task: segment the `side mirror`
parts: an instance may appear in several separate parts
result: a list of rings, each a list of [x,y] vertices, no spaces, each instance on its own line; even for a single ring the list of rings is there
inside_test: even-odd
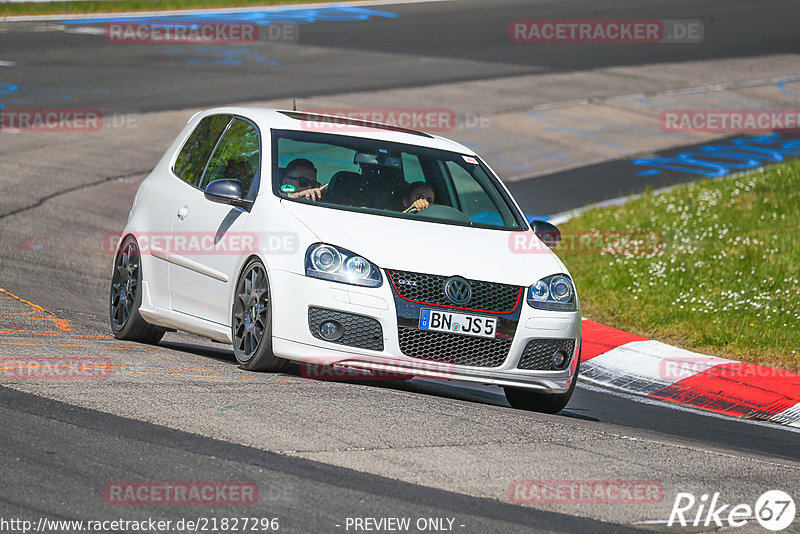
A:
[[[209,183],[204,192],[205,198],[211,201],[243,208],[249,211],[252,207],[253,201],[244,198],[243,184],[239,180],[231,179],[220,179]]]
[[[553,248],[559,245],[561,241],[561,234],[558,228],[550,222],[538,219],[535,219],[530,222],[534,232],[541,241],[549,248]]]

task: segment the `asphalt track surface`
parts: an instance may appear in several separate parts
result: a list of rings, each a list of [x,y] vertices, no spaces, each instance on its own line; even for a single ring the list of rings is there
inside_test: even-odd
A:
[[[264,517],[282,519],[281,531],[294,532],[330,532],[343,523],[345,517],[380,517],[390,510],[399,517],[457,517],[460,532],[528,532],[533,525],[540,532],[626,532],[624,527],[417,486],[302,459],[285,457],[253,448],[232,444],[134,420],[80,408],[3,388],[0,392],[0,410],[3,420],[15,422],[4,433],[3,443],[8,459],[4,475],[17,488],[12,493],[10,484],[3,490],[2,505],[4,517],[46,516],[51,519],[75,519],[76,507],[89,517],[102,517],[109,512],[96,499],[97,490],[104,488],[110,471],[121,480],[184,480],[197,476],[198,469],[207,480],[230,479],[235,473],[258,484],[262,498],[257,506],[230,506],[204,507],[199,515],[195,506],[176,506],[156,511],[158,519],[176,521],[188,517]],[[123,514],[128,521],[142,521],[154,516],[154,511],[145,509]],[[52,440],[39,440],[41,434],[53,436]]]
[[[319,21],[300,25],[299,46],[267,42],[250,44],[247,51],[227,56],[199,46],[181,51],[170,45],[133,46],[123,45],[101,46],[98,35],[45,31],[48,25],[39,25],[35,31],[25,31],[26,24],[10,25],[4,38],[2,52],[20,64],[14,75],[14,84],[32,90],[25,98],[43,100],[48,97],[50,105],[131,109],[143,111],[204,107],[233,102],[245,102],[414,86],[515,75],[581,71],[613,66],[791,53],[798,49],[793,0],[774,0],[758,4],[747,0],[718,1],[626,0],[598,3],[581,1],[467,0],[390,6],[380,5],[368,8],[397,17],[373,15],[366,21],[338,22]],[[611,44],[600,46],[542,44],[533,49],[510,42],[507,23],[516,19],[549,19],[553,18],[644,19],[700,19],[705,25],[705,37],[701,47],[684,44],[654,44],[634,46]],[[37,87],[72,90],[67,104],[52,92],[36,95]]]
[[[220,62],[217,55],[195,50],[188,58],[166,46],[99,46],[96,34],[71,33],[29,23],[3,23],[1,60],[14,59],[13,72],[0,66],[0,81],[19,88],[1,96],[0,105],[23,107],[96,107],[121,110],[156,111],[252,101],[426,85],[515,75],[581,71],[607,66],[797,53],[795,2],[658,2],[620,1],[598,5],[581,2],[476,2],[464,1],[372,7],[399,15],[395,18],[373,16],[367,21],[302,24],[300,45],[254,44],[239,64]],[[571,532],[621,531],[630,522],[625,513],[607,515],[616,525],[575,516],[606,517],[605,513],[567,510],[568,515],[512,505],[500,495],[489,498],[470,496],[470,492],[439,490],[423,476],[371,475],[378,470],[321,449],[303,459],[270,451],[292,451],[291,436],[281,436],[281,445],[258,447],[219,428],[206,429],[181,421],[192,408],[177,392],[173,423],[147,404],[170,403],[170,387],[210,396],[212,391],[193,382],[153,383],[144,380],[129,384],[126,393],[80,391],[46,387],[29,390],[59,402],[8,388],[0,388],[4,487],[0,492],[2,517],[72,518],[230,516],[255,510],[161,508],[114,509],[97,497],[108,480],[254,480],[263,492],[256,514],[281,517],[286,532],[342,532],[338,525],[347,516],[455,517],[463,532],[567,531]],[[338,407],[351,394],[373,408],[357,414],[345,412],[337,426],[368,424],[357,417],[396,419],[393,424],[367,425],[374,433],[367,442],[381,432],[418,434],[420,423],[431,424],[441,405],[458,408],[474,432],[481,433],[480,418],[509,422],[546,432],[549,426],[582,436],[594,432],[629,434],[633,439],[672,446],[690,454],[709,451],[743,461],[773,463],[789,471],[785,478],[747,474],[741,483],[764,489],[768,480],[797,496],[797,432],[649,404],[580,386],[567,409],[555,417],[513,412],[495,390],[414,381],[356,386],[326,383],[303,386],[301,407],[322,412],[327,403]],[[98,187],[115,188],[102,219],[87,220],[75,198],[91,187],[77,186],[74,191],[37,193],[39,200],[19,206],[5,197],[1,214],[0,286],[72,322],[72,332],[85,337],[105,335],[104,298],[108,258],[87,258],[69,241],[76,231],[95,232],[114,224],[121,227],[142,172],[137,159],[134,171],[107,175]],[[507,21],[526,18],[637,18],[702,19],[708,36],[700,48],[680,45],[568,47],[544,45],[534,53],[507,41]],[[603,172],[620,177],[613,190],[590,179],[599,169],[575,169],[550,178],[547,189],[522,180],[511,187],[527,212],[552,213],[642,189],[642,183],[617,161]],[[158,349],[134,351],[139,361],[152,365],[191,362],[232,376],[239,373],[227,348],[170,333]],[[19,354],[73,354],[65,338],[13,334],[15,325],[4,325],[6,338]],[[28,227],[64,242],[31,262],[30,249],[15,246]],[[83,347],[82,353],[115,355],[124,346],[99,343]],[[406,402],[431,417],[411,418],[392,402]],[[9,173],[18,154],[9,153],[0,136],[0,156]],[[709,492],[729,474],[719,471],[704,489]],[[685,175],[665,175],[659,185],[691,179]],[[579,195],[559,195],[564,183],[570,183]],[[646,464],[646,449],[631,457],[632,463]],[[458,449],[447,461],[459,473]],[[276,63],[257,70],[257,56]],[[18,331],[33,329],[21,318]],[[585,468],[572,465],[570,479]],[[271,407],[266,418],[282,418]],[[302,380],[289,372],[285,380]]]

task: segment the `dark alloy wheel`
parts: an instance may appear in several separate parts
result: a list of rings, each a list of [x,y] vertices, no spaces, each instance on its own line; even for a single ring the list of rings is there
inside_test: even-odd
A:
[[[237,285],[233,306],[232,327],[233,348],[237,360],[243,368],[248,370],[281,371],[289,361],[276,357],[272,352],[272,325],[271,306],[268,275],[264,266],[258,259],[251,259],[244,269]]]
[[[118,250],[115,259],[110,291],[109,303],[110,321],[113,334],[118,339],[142,342],[152,344],[158,343],[164,334],[164,330],[150,324],[145,321],[140,314],[141,296],[140,288],[142,278],[139,248],[136,241],[132,236],[128,236]]]

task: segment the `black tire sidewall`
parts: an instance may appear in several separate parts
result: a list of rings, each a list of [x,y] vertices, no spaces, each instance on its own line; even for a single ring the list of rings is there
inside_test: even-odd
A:
[[[253,258],[245,264],[234,288],[234,301],[231,307],[231,333],[234,356],[242,369],[254,371],[269,371],[276,372],[282,370],[289,361],[275,356],[272,350],[272,323],[273,317],[272,294],[269,274],[263,262],[257,258]],[[267,293],[267,318],[264,332],[255,352],[248,360],[244,361],[240,358],[236,341],[235,300],[238,296],[239,289],[243,279],[255,264],[261,265],[266,279]]]
[[[117,262],[120,256],[130,242],[134,242],[139,262],[139,266],[137,274],[136,292],[130,314],[122,328],[115,328],[112,304],[114,273],[112,273],[111,287],[109,291],[109,299],[108,303],[110,324],[112,332],[115,338],[123,340],[138,341],[153,344],[158,343],[165,331],[146,322],[139,312],[142,299],[142,288],[143,273],[140,250],[136,238],[128,235],[117,250],[114,259],[114,269],[117,270]]]
[[[572,382],[566,392],[562,393],[544,393],[511,387],[503,387],[508,401],[514,408],[544,413],[555,414],[559,412],[566,407],[570,400],[576,387],[579,374],[582,354],[581,347],[579,350],[576,366]]]

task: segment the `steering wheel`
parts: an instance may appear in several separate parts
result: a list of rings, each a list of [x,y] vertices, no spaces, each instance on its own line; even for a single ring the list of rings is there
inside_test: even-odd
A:
[[[431,204],[429,207],[422,210],[418,210],[414,208],[405,213],[412,214],[421,219],[423,218],[427,219],[454,222],[465,223],[469,224],[471,222],[468,216],[462,212],[452,207],[440,204]]]

